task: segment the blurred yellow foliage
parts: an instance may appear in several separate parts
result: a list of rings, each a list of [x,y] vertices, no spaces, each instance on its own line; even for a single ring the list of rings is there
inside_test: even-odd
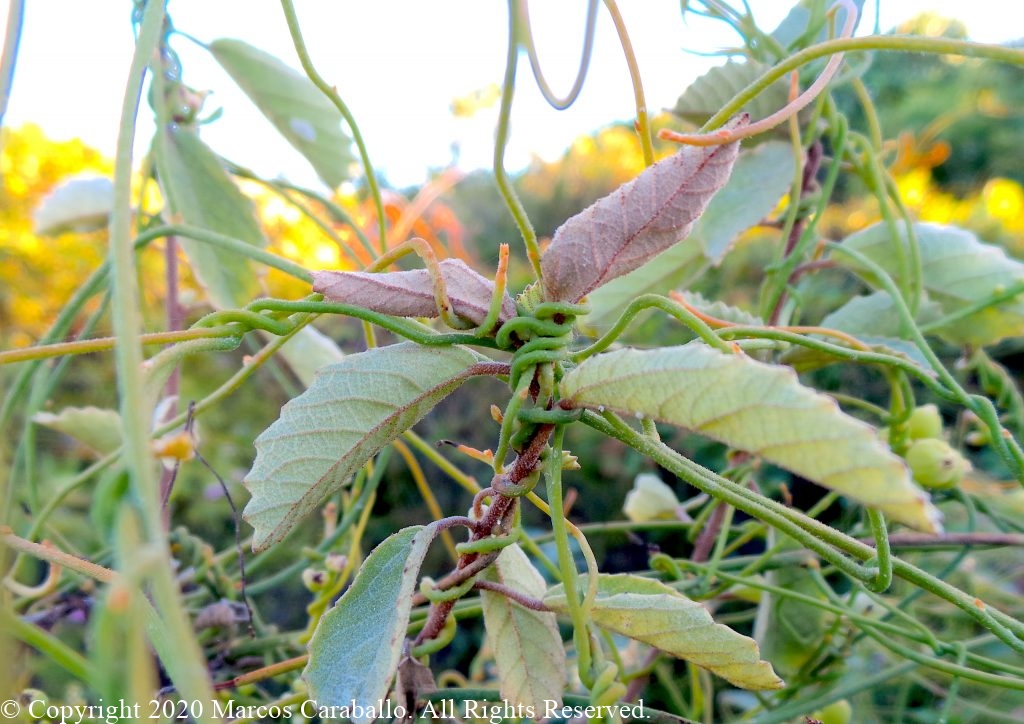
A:
[[[79,140],[55,141],[46,138],[41,129],[33,124],[16,129],[4,129],[0,157],[0,342],[6,347],[22,347],[31,344],[42,334],[74,291],[104,258],[106,231],[84,234],[66,233],[54,238],[40,238],[33,233],[32,214],[44,196],[63,179],[84,172],[108,176],[112,171],[112,162]]]
[[[33,344],[44,334],[74,292],[105,259],[107,251],[106,229],[88,233],[68,232],[52,238],[34,235],[32,216],[45,196],[67,178],[84,173],[111,176],[113,162],[78,140],[50,141],[35,124],[19,128],[4,129],[0,164],[0,348],[23,347]],[[271,251],[310,269],[358,269],[370,264],[380,251],[375,232],[377,219],[373,203],[359,198],[354,191],[336,193],[328,200],[351,220],[351,224],[333,217],[322,205],[291,192],[280,193],[252,180],[239,183],[243,192],[253,200]],[[395,192],[388,195],[385,206],[392,232],[389,248],[415,234],[428,240],[439,255],[468,257],[462,245],[462,226],[448,207],[436,202],[438,194],[459,180],[457,175],[442,174],[410,201]],[[162,242],[157,241],[140,255],[142,285],[147,307],[157,316],[164,294]],[[309,294],[309,284],[272,269],[263,278],[268,295],[295,299]],[[204,294],[191,274],[183,254],[180,268],[183,305],[197,305],[196,314],[205,311]],[[145,184],[141,205],[147,214],[158,214],[163,204],[156,183]],[[352,227],[367,230],[364,243]],[[162,328],[159,315],[147,327]],[[89,310],[99,303],[94,299]]]
[[[1002,178],[991,179],[981,188],[964,197],[958,197],[941,189],[935,184],[929,165],[923,164],[906,169],[893,176],[900,199],[912,217],[918,221],[961,226],[974,232],[985,241],[1002,245],[1015,257],[1024,259],[1024,188],[1013,180]],[[873,198],[858,198],[839,205],[832,205],[826,211],[824,227],[833,238],[840,238],[881,220],[877,205]]]

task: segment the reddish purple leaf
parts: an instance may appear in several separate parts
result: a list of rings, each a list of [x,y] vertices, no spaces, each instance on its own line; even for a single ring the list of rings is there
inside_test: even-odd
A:
[[[438,317],[439,313],[434,295],[431,277],[426,269],[383,273],[322,271],[313,272],[313,290],[322,294],[330,301],[356,305],[376,312],[405,317]],[[462,261],[457,259],[444,259],[439,265],[455,315],[475,325],[481,324],[487,316],[494,291],[494,282],[477,273]],[[497,323],[499,325],[517,315],[514,301],[506,294],[503,300]]]
[[[635,269],[684,238],[714,195],[728,179],[739,150],[739,142],[724,145],[705,147],[688,146],[648,168],[636,178],[571,218],[556,230],[551,244],[542,257],[543,284],[547,300],[575,302],[596,288]],[[723,129],[730,130],[747,125],[749,118],[744,114],[733,118]]]

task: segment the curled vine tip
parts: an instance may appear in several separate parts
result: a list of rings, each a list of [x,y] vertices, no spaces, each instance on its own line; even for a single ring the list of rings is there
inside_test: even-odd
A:
[[[732,143],[771,130],[792,117],[812,102],[825,89],[840,67],[844,54],[840,52],[833,55],[829,60],[824,70],[808,89],[790,101],[780,110],[760,120],[741,128],[728,129],[724,128],[706,133],[683,134],[666,129],[660,130],[658,134],[660,139],[693,146],[712,146]],[[833,13],[841,6],[846,12],[846,18],[839,38],[848,38],[852,36],[858,17],[858,10],[852,0],[838,0],[828,12]]]

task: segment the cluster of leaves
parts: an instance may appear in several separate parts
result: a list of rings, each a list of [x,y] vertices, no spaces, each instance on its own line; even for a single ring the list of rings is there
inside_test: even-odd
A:
[[[147,167],[166,204],[159,216],[138,209],[134,240],[119,232],[130,202],[122,163],[111,229],[112,255],[165,237],[177,240],[212,312],[187,328],[143,340],[132,326],[131,275],[104,265],[80,289],[13,380],[1,421],[26,425],[14,459],[15,498],[31,511],[0,531],[10,548],[54,564],[42,585],[25,586],[27,557],[12,562],[3,617],[16,637],[107,701],[149,699],[159,679],[140,632],[145,632],[176,696],[202,705],[192,718],[212,721],[225,701],[243,707],[315,703],[367,722],[388,694],[410,714],[425,701],[502,699],[534,718],[556,702],[596,708],[612,719],[638,698],[681,716],[774,722],[833,717],[881,718],[886,706],[905,706],[919,685],[944,717],[1019,707],[1024,636],[1019,602],[1000,585],[1001,562],[988,559],[961,567],[972,546],[1021,544],[1024,396],[992,351],[1024,331],[1024,264],[967,230],[913,219],[883,161],[880,140],[857,132],[827,90],[772,138],[738,140],[789,101],[786,62],[826,40],[834,14],[822,1],[803,0],[772,34],[755,28],[749,15],[718,2],[687,8],[733,25],[745,45],[735,60],[699,79],[680,96],[676,117],[709,123],[708,132],[655,164],[646,111],[637,108],[644,170],[559,225],[543,252],[500,165],[495,176],[524,239],[532,280],[522,289],[510,283],[505,245],[493,280],[472,267],[452,223],[424,224],[421,203],[385,205],[349,111],[306,57],[293,7],[282,2],[306,75],[237,40],[214,40],[207,49],[332,189],[342,183],[352,160],[344,119],[360,151],[369,194],[358,215],[335,197],[267,182],[363,270],[311,271],[267,250],[267,231],[232,177],[252,175],[220,159],[200,138],[202,95],[184,85],[160,2],[139,7],[138,69],[155,57],[150,102],[159,124]],[[255,559],[232,547],[216,553],[194,530],[167,530],[167,501],[180,466],[205,462],[194,424],[278,357],[301,386],[256,440],[245,508]],[[56,346],[109,280],[119,354],[146,341],[170,345],[137,368],[120,357],[121,409],[36,414],[63,374],[39,363],[49,356],[104,347]],[[481,471],[469,474],[416,432],[465,387],[462,403],[481,430],[493,419],[494,452],[451,441]],[[97,450],[97,460],[55,491],[37,486],[33,438],[36,423],[73,435]],[[91,519],[103,538],[88,560],[39,543],[62,501],[95,480]],[[216,357],[245,343],[253,350],[221,386],[176,415],[172,372],[190,356]],[[773,255],[744,307],[726,304],[700,282],[743,261],[736,239],[756,225]],[[868,187],[882,219],[836,242],[823,239],[823,219],[844,173]],[[647,469],[626,497],[627,481],[574,480],[589,526],[575,526],[563,479],[593,468],[593,437]],[[396,455],[403,460],[431,517],[415,509],[397,530],[371,532]],[[638,561],[613,571],[589,543],[625,530],[658,537]],[[365,351],[348,353],[312,325],[329,314],[361,320]],[[302,299],[262,298],[262,267],[293,277]],[[74,615],[88,619],[87,660],[52,631]],[[445,511],[419,461],[428,460],[461,490]],[[586,505],[588,496],[617,482],[625,519]],[[651,311],[670,320],[679,343],[654,339],[635,320]],[[968,441],[1013,490],[969,474]],[[304,620],[285,619],[287,585],[301,582],[308,594]],[[960,52],[1024,64],[1020,53],[962,42]],[[870,388],[826,384],[836,367],[872,378]],[[530,41],[520,27],[510,38],[510,64]],[[100,581],[101,590],[61,576],[60,566]],[[711,442],[716,455],[691,451],[693,436]],[[503,92],[504,124],[515,84],[511,72]],[[162,497],[155,495],[156,459],[163,459]],[[868,91],[860,88],[863,114],[874,117]],[[848,27],[856,5],[842,1]],[[825,285],[842,290],[821,303]],[[423,268],[397,268],[413,256]]]

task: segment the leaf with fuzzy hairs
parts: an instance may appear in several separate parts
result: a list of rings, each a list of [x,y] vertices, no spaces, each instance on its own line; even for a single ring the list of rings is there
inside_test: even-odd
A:
[[[480,593],[485,628],[491,645],[494,651],[502,699],[541,710],[548,701],[560,702],[566,681],[565,652],[554,613],[529,609],[502,594],[484,589]],[[513,544],[502,551],[495,563],[482,574],[483,579],[501,584],[534,598],[542,598],[547,590],[544,579],[517,544]]]
[[[905,463],[880,442],[873,427],[841,412],[834,399],[802,385],[791,368],[759,362],[743,354],[726,354],[697,341],[685,345],[651,350],[623,349],[594,356],[566,373],[561,382],[561,397],[573,406],[612,410],[677,425],[753,454],[881,512],[894,520],[925,532],[941,531],[941,515],[926,493],[912,481]]]
[[[283,406],[280,417],[255,440],[257,452],[253,467],[243,480],[252,495],[242,515],[254,528],[253,547],[258,552],[281,540],[304,517],[350,480],[366,461],[416,423],[472,374],[471,366],[483,358],[466,347],[429,348],[408,342],[377,348],[346,357],[341,362],[321,368],[306,391]]]
[[[375,312],[405,317],[439,317],[431,276],[425,268],[416,270],[381,273],[324,271],[313,272],[313,289],[330,301],[357,305]],[[459,259],[444,259],[439,265],[449,299],[456,315],[475,325],[481,324],[487,316],[494,291],[494,282],[479,274]],[[503,299],[498,321],[498,325],[517,315],[514,301],[506,294]]]
[[[352,715],[351,721],[364,724],[373,720],[372,707],[386,696],[400,663],[419,573],[434,533],[431,527],[413,526],[398,531],[379,544],[366,558],[351,585],[332,608],[322,617],[309,643],[309,659],[302,676],[309,685],[310,696],[322,706],[361,706],[365,713]]]
[[[705,606],[684,596],[661,582],[629,574],[600,574],[597,596],[590,611],[590,617],[599,627],[651,645],[674,656],[692,662],[742,688],[752,690],[767,690],[783,688],[784,684],[767,661],[761,660],[758,647],[755,641],[715,622]],[[550,590],[543,602],[558,614],[568,613],[567,599],[562,584]],[[586,587],[586,576],[581,576],[580,587]]]
[[[714,195],[727,182],[739,150],[739,142],[707,147],[687,147],[648,168],[636,178],[571,218],[558,228],[541,261],[544,291],[547,300],[575,302],[596,288],[633,270],[685,238]],[[723,130],[732,130],[747,125],[747,115],[741,115],[727,123]]]

